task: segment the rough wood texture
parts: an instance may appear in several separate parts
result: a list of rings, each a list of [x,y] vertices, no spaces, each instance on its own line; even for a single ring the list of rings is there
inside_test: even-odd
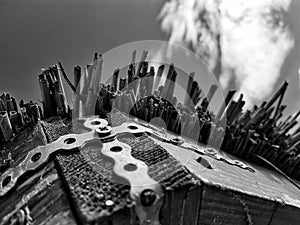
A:
[[[57,155],[57,159],[61,174],[77,214],[81,221],[85,224],[103,223],[107,222],[110,224],[136,224],[135,220],[136,216],[131,198],[129,196],[129,185],[125,185],[129,181],[121,181],[119,177],[116,177],[113,171],[114,161],[107,158],[101,152],[101,146],[97,143],[90,142],[79,148],[78,152],[68,155],[65,154]],[[185,167],[168,154],[166,150],[162,148],[151,140],[147,135],[141,135],[136,137],[132,135],[125,136],[117,138],[122,142],[126,143],[132,148],[131,152],[132,156],[144,162],[148,167],[148,173],[150,177],[161,184],[164,189],[172,189],[171,201],[167,204],[168,218],[165,217],[165,224],[173,225],[175,220],[180,225],[183,201],[186,195],[190,185],[194,184],[194,180]],[[63,131],[63,126],[50,126],[45,123],[45,131],[51,140],[55,140],[57,136],[56,130]],[[115,126],[127,120],[124,115],[116,114],[110,118],[110,123]],[[114,201],[114,205],[110,208],[104,204],[108,200]]]
[[[42,128],[39,124],[35,126],[29,126],[24,130],[16,136],[9,142],[4,144],[3,145],[0,152],[0,174],[5,169],[10,166],[13,167],[19,164],[19,162],[23,160],[25,157],[28,151],[39,145],[43,145],[47,143],[47,140],[43,132]]]
[[[229,225],[236,224],[247,225],[246,216],[246,212],[243,207],[243,206],[238,198],[239,197],[235,197],[228,192],[215,188],[211,188],[203,187],[202,201],[199,224],[201,225],[220,224]]]
[[[296,225],[300,224],[300,215],[299,208],[294,207],[290,206],[282,205],[277,205],[276,210],[274,214],[270,223],[270,225]]]
[[[256,165],[247,164],[256,171],[253,173],[206,156],[202,156],[211,167],[209,169],[195,160],[200,156],[187,150],[179,151],[170,147],[165,149],[176,159],[185,165],[187,169],[193,172],[193,178],[200,181],[176,188],[168,188],[168,182],[158,178],[163,174],[162,167],[167,161],[150,166],[149,174],[159,180],[165,188],[165,203],[160,216],[163,225],[206,225],[215,224],[276,225],[287,224],[296,225],[300,224],[300,191],[285,178],[278,174]],[[29,213],[28,217],[32,218],[34,224],[52,225],[69,224],[75,224],[80,221],[74,219],[72,209],[80,207],[80,203],[71,208],[67,197],[72,191],[65,186],[72,186],[72,179],[64,179],[67,183],[63,187],[53,160],[42,169],[21,180],[16,189],[0,200],[0,225],[15,224],[16,216],[20,209],[28,209]],[[38,145],[42,145],[49,141],[53,141],[61,135],[70,132],[70,127],[64,125],[62,120],[54,120],[49,123],[42,122],[42,126],[49,126],[53,125],[57,128],[45,134],[40,123],[33,128],[28,128],[15,138],[15,140],[5,147],[11,151],[14,165],[24,158],[27,152]],[[122,211],[118,211],[111,215],[108,220],[98,220],[94,222],[102,225],[121,224],[134,224],[138,222],[128,219],[135,213],[128,208]],[[134,149],[132,153],[135,157],[140,158],[151,164],[153,157],[150,153],[148,158],[147,151],[143,144],[145,140],[141,137],[134,142],[123,138],[128,144],[132,144]],[[59,155],[55,157],[59,171],[65,176],[73,173],[69,165],[79,152],[73,155]],[[174,171],[166,170],[168,175],[172,177]],[[81,164],[76,164],[78,169],[81,175]],[[233,158],[229,154],[224,154],[224,157]],[[103,164],[96,164],[103,169]],[[86,179],[92,183],[92,179]]]
[[[27,208],[29,212],[27,219],[32,219],[32,223],[35,224],[51,225],[76,224],[71,211],[56,170],[53,161],[47,164],[44,168],[37,172],[30,175],[18,182],[18,186],[7,195],[0,199],[0,225],[13,224],[18,224],[17,214],[22,210]],[[47,143],[47,141],[41,125],[38,124],[32,128],[30,126],[17,136],[14,138],[15,139],[4,147],[11,152],[14,162],[12,166],[17,165],[26,155],[28,151],[39,145],[43,145]]]
[[[201,201],[201,209],[198,224],[273,224],[300,224],[300,189],[298,188],[283,176],[275,172],[251,163],[243,162],[255,171],[254,173],[212,158],[208,156],[201,155],[188,150],[179,150],[175,147],[171,147],[161,143],[168,151],[173,156],[195,174],[201,182],[202,194],[198,201]],[[224,159],[229,159],[238,160],[237,158],[228,154],[222,153]],[[201,164],[197,160],[200,156],[205,163]]]
[[[281,175],[275,172],[257,165],[240,160],[241,161],[256,171],[253,173],[247,170],[242,169],[236,166],[230,165],[222,161],[215,160],[210,157],[197,154],[187,150],[178,151],[169,147],[168,152],[170,153],[177,159],[185,164],[189,170],[193,172],[196,176],[206,184],[218,187],[243,193],[254,197],[285,204],[299,208],[300,208],[300,189],[295,186],[291,182]],[[212,169],[209,169],[196,161],[200,156],[206,160],[210,165]],[[237,160],[237,158],[228,154],[222,153],[224,158],[233,159]]]

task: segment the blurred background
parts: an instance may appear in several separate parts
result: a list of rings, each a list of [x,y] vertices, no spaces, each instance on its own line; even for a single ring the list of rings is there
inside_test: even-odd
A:
[[[0,90],[11,93],[18,99],[39,101],[40,97],[37,75],[41,72],[41,68],[51,66],[61,59],[71,79],[74,65],[85,65],[91,62],[94,51],[105,52],[122,44],[140,40],[169,40],[189,48],[198,54],[203,58],[215,73],[225,89],[235,88],[246,94],[246,99],[250,104],[257,104],[270,96],[286,79],[290,83],[284,101],[288,105],[286,113],[292,114],[300,109],[300,78],[298,71],[300,64],[300,0],[187,0],[183,1],[177,0],[170,1],[158,0],[75,0],[0,0],[0,76]]]

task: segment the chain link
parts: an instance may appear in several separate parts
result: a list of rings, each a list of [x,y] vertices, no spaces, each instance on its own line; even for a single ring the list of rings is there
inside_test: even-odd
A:
[[[103,143],[113,141],[115,140],[115,136],[123,133],[138,134],[144,133],[150,136],[154,141],[157,140],[165,143],[192,151],[198,154],[207,156],[213,158],[211,159],[222,161],[231,165],[237,166],[251,172],[255,172],[254,170],[240,161],[228,159],[222,156],[217,150],[210,148],[201,148],[196,145],[188,143],[179,137],[164,133],[152,127],[134,122],[126,122],[118,126],[111,128],[106,120],[94,117],[90,117],[88,118],[83,118],[85,127],[90,129],[93,131],[81,134],[70,134],[62,136],[57,140],[44,146],[39,146],[30,151],[24,160],[17,167],[8,169],[5,173],[0,176],[0,196],[4,196],[8,192],[16,185],[18,179],[24,174],[29,171],[33,171],[39,168],[46,163],[51,155],[58,151],[73,151],[79,148],[86,142],[91,140],[98,139]]]

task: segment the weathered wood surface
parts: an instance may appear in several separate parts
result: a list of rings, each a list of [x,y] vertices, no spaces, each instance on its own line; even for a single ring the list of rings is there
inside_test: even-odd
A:
[[[31,220],[33,224],[53,225],[68,224],[76,224],[73,216],[65,193],[55,167],[53,160],[37,172],[34,173],[19,182],[16,188],[0,199],[0,225],[13,224],[19,224],[18,222],[17,215],[25,211],[29,212],[26,216],[27,220]],[[14,140],[4,146],[4,150],[1,159],[2,165],[7,156],[8,151],[11,152],[11,157],[13,161],[11,166],[15,166],[22,160],[30,150],[37,146],[46,144],[47,140],[40,123],[35,126],[26,128],[24,131],[14,138]]]
[[[254,169],[254,173],[212,158],[207,156],[200,155],[186,150],[179,151],[175,148],[170,147],[167,151],[180,161],[202,181],[201,212],[200,216],[202,222],[199,224],[252,224],[269,224],[283,225],[288,224],[296,225],[300,224],[300,189],[293,184],[286,178],[280,174],[252,163],[242,162]],[[210,170],[196,161],[200,157],[210,164]],[[224,158],[237,160],[237,158],[228,154],[222,153]],[[250,217],[248,222],[244,219]]]
[[[167,190],[165,204],[162,211],[162,224],[184,224],[188,225],[193,224],[226,224],[283,225],[287,224],[296,225],[300,224],[300,191],[282,176],[259,166],[248,165],[255,169],[254,173],[214,160],[209,157],[204,157],[213,169],[207,169],[196,161],[199,156],[184,150],[180,151],[170,148],[166,148],[169,153],[187,166],[201,181],[201,185],[188,187],[177,192]],[[50,161],[46,166],[19,182],[18,186],[5,197],[0,199],[0,225],[13,224],[20,209],[28,209],[28,219],[32,218],[33,224],[53,225],[68,224],[77,224],[69,200],[66,195],[66,190],[62,185],[61,179],[54,164],[54,159]],[[44,133],[43,127],[39,124],[33,128],[28,128],[15,138],[6,148],[12,151],[13,166],[19,163],[32,148],[54,140],[61,135],[65,134],[68,128],[63,126],[58,132],[53,132],[52,139]],[[121,224],[125,219],[115,215],[118,220],[117,224]],[[223,157],[231,157],[229,154]]]

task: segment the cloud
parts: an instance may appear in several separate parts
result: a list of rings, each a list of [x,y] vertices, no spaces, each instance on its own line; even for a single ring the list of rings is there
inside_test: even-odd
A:
[[[258,103],[270,95],[280,75],[281,68],[287,55],[294,44],[289,28],[285,23],[283,14],[289,10],[290,0],[183,0],[174,0],[166,2],[159,16],[162,29],[168,33],[170,42],[182,44],[194,51],[220,76],[219,81],[225,90],[228,86],[230,81],[233,80],[239,92],[244,93],[248,106]]]

